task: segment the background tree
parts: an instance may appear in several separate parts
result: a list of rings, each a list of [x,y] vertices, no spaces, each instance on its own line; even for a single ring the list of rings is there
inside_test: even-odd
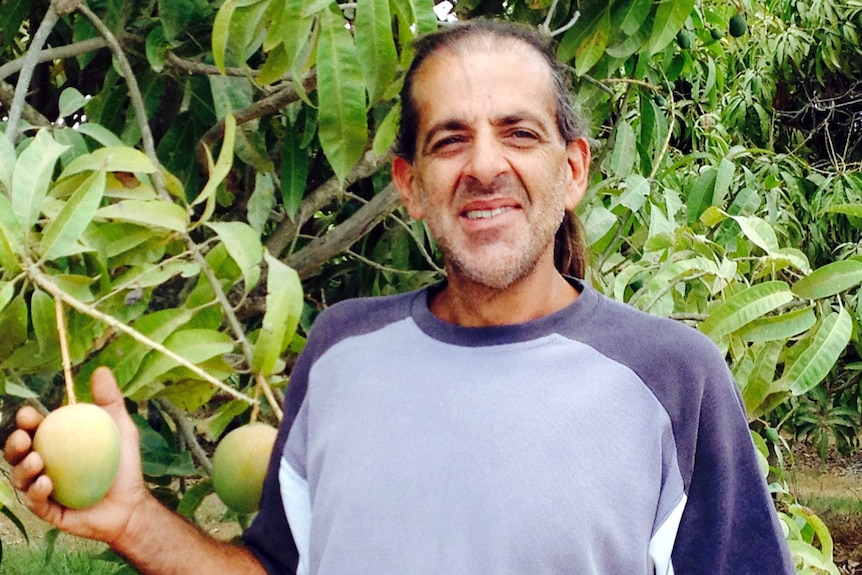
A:
[[[63,399],[63,379],[74,380],[77,395],[86,396],[88,375],[99,364],[112,366],[144,432],[145,472],[164,498],[189,517],[210,491],[207,443],[248,419],[276,422],[290,367],[317,312],[343,298],[403,291],[437,281],[444,275],[438,253],[424,226],[401,211],[386,168],[399,110],[398,93],[414,37],[452,20],[486,16],[528,22],[556,38],[559,57],[572,65],[577,97],[591,121],[596,159],[588,197],[580,209],[592,261],[589,280],[603,292],[640,309],[695,324],[727,352],[801,573],[835,572],[828,529],[789,493],[780,471],[789,431],[855,449],[860,407],[859,287],[862,280],[860,142],[860,6],[835,0],[615,0],[462,0],[455,5],[429,0],[224,0],[53,0],[0,0],[0,100],[6,116],[0,147],[0,372],[5,426],[22,400],[53,408]],[[201,478],[191,490],[175,479]]]

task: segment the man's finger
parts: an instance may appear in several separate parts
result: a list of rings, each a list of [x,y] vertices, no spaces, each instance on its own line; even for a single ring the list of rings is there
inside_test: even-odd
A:
[[[32,448],[32,440],[29,434],[25,431],[21,429],[17,429],[8,436],[4,449],[4,456],[7,462],[12,465],[16,465],[29,453]]]
[[[39,454],[31,451],[16,465],[12,468],[10,480],[12,486],[20,491],[27,491],[44,469],[44,464]]]
[[[17,411],[15,419],[17,427],[26,431],[31,432],[37,428],[44,418],[44,416],[31,406],[24,406]]]

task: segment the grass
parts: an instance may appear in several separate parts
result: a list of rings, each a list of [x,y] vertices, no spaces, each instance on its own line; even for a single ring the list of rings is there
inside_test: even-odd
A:
[[[34,546],[16,545],[5,548],[0,563],[0,574],[5,575],[129,575],[136,573],[115,556],[107,556],[94,547],[93,549],[71,550],[57,546],[49,558],[46,547]]]

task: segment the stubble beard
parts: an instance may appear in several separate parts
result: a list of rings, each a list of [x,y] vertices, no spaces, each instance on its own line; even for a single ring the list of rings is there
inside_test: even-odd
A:
[[[443,255],[451,281],[454,276],[496,291],[503,291],[533,272],[548,249],[552,250],[556,234],[565,214],[565,209],[562,199],[562,189],[555,189],[545,203],[527,219],[527,227],[521,226],[515,231],[519,237],[500,237],[505,231],[496,230],[488,233],[488,238],[479,238],[471,245],[461,242],[445,231],[449,229],[440,212],[427,205],[427,195],[423,193],[422,198],[427,224]],[[527,197],[526,191],[520,196]]]

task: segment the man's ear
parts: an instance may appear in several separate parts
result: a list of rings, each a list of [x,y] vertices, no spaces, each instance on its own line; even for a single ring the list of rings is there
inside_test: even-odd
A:
[[[571,142],[567,146],[568,165],[571,172],[571,178],[566,198],[566,207],[571,210],[578,206],[583,199],[589,183],[589,177],[591,158],[591,151],[589,143],[586,138],[581,137]]]
[[[402,201],[411,217],[415,219],[422,219],[424,215],[419,195],[414,186],[414,169],[413,164],[403,157],[397,156],[392,160],[391,171],[393,181],[400,196]]]

